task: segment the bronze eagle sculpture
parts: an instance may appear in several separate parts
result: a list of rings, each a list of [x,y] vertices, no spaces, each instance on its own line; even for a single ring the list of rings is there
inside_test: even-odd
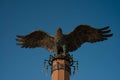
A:
[[[55,35],[54,36],[50,35],[47,33],[41,30],[37,30],[27,35],[17,35],[16,41],[17,39],[17,45],[21,45],[22,48],[34,48],[39,47],[46,48],[48,51],[56,53],[56,54],[67,53],[77,50],[83,43],[88,42],[92,43],[106,40],[114,34],[109,33],[112,31],[109,28],[109,26],[101,28],[94,28],[88,25],[78,25],[73,31],[67,34],[63,34],[61,28],[57,28],[59,29],[57,30]]]

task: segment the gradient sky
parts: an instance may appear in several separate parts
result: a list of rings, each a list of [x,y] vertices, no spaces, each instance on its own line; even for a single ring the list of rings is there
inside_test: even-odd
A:
[[[45,31],[51,34],[55,34],[56,29],[60,27],[62,28],[64,33],[67,33],[74,29],[77,25],[82,24],[87,24],[97,28],[108,26],[110,26],[110,28],[114,34],[114,36],[110,38],[106,41],[93,44],[87,43],[83,44],[77,51],[70,53],[74,54],[74,58],[75,60],[79,60],[79,71],[73,76],[71,76],[71,80],[120,80],[120,41],[120,7],[120,1],[118,0],[0,0],[0,80],[51,80],[50,68],[49,67],[49,72],[48,76],[47,76],[43,67],[43,63],[44,59],[47,59],[51,53],[46,50],[42,48],[30,49],[25,49],[21,48],[18,46],[16,46],[16,35],[22,35],[27,34],[35,30],[39,30],[40,29]]]

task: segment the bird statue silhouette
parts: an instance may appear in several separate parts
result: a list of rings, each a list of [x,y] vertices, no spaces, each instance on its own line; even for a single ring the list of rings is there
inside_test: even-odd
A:
[[[111,30],[110,31],[109,26],[101,28],[94,28],[88,25],[78,25],[73,31],[67,34],[63,34],[61,28],[57,28],[59,29],[57,30],[55,35],[54,36],[50,35],[47,33],[41,30],[37,30],[27,35],[17,35],[16,41],[17,39],[17,45],[21,45],[22,48],[35,48],[37,47],[46,48],[48,51],[56,53],[56,54],[67,53],[77,50],[83,43],[88,42],[92,43],[106,40],[114,34],[110,34]]]

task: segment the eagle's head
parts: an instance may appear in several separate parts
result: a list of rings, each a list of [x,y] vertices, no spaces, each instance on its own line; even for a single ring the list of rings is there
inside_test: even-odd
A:
[[[61,27],[60,29],[59,27],[56,32],[56,37],[59,38],[63,36],[62,31]]]
[[[62,29],[60,28],[58,28],[56,33],[58,34],[62,34]]]

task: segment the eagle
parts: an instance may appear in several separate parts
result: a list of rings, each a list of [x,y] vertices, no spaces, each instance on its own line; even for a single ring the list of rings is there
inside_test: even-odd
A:
[[[51,52],[53,52],[57,54],[68,53],[76,50],[84,43],[88,42],[93,43],[106,40],[114,34],[110,33],[112,31],[109,28],[109,26],[104,27],[100,28],[94,28],[88,25],[78,25],[74,30],[67,34],[63,34],[62,29],[60,28],[58,28],[55,35],[51,35],[41,30],[37,30],[30,33],[31,34],[23,35],[16,35],[16,39],[17,43],[16,44],[21,46],[23,48],[34,48],[39,47],[44,48]]]

